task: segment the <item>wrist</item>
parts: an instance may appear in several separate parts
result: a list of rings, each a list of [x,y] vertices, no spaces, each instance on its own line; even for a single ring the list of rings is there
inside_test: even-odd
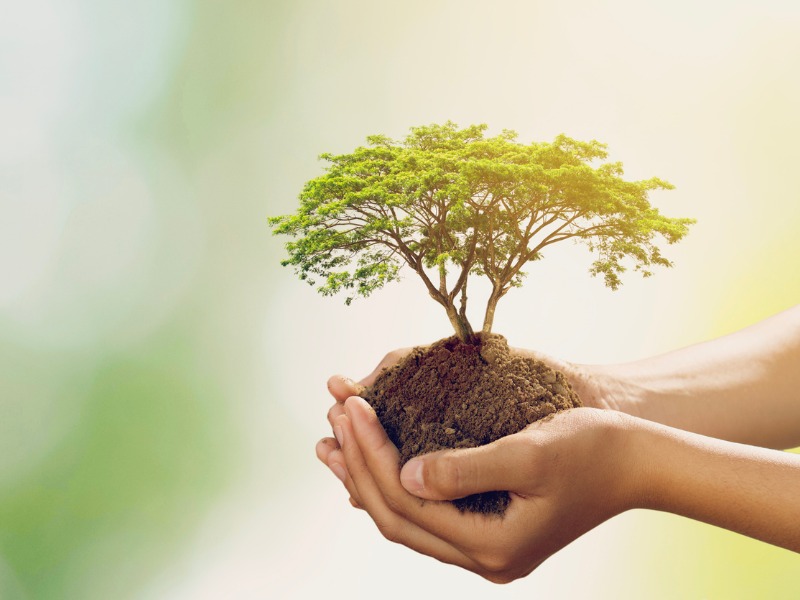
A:
[[[612,449],[612,479],[615,491],[614,500],[617,514],[636,508],[652,508],[654,491],[658,488],[655,479],[660,474],[652,469],[653,462],[650,458],[650,452],[655,441],[651,425],[648,421],[622,412],[605,411],[609,422],[609,431],[608,435]]]
[[[693,466],[698,457],[692,455],[691,450],[697,442],[693,434],[641,418],[629,417],[630,424],[627,451],[630,455],[629,486],[629,508],[637,508],[679,513],[676,509],[676,492],[678,498],[686,495],[688,485],[680,476],[685,475],[689,466]]]

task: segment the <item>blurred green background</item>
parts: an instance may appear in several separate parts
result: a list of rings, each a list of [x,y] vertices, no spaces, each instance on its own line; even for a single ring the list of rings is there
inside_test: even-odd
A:
[[[360,0],[114,2],[95,0],[30,0],[3,6],[0,28],[0,599],[405,597],[441,587],[460,597],[542,598],[792,598],[800,585],[800,559],[789,552],[673,516],[639,512],[623,515],[586,535],[521,582],[499,588],[385,542],[313,457],[314,442],[325,434],[325,379],[336,371],[361,377],[391,348],[431,341],[448,333],[448,322],[412,279],[347,308],[315,293],[279,266],[283,240],[271,238],[265,216],[292,212],[302,183],[320,173],[319,153],[348,151],[375,132],[401,138],[410,126],[447,120],[516,129],[523,141],[553,138],[557,133],[604,141],[632,178],[664,177],[678,188],[652,198],[667,214],[698,219],[686,242],[669,250],[677,268],[611,292],[585,274],[590,259],[579,250],[560,249],[530,270],[528,285],[509,296],[498,312],[496,328],[513,342],[581,362],[630,360],[727,333],[795,304],[800,300],[800,206],[796,177],[800,131],[800,5],[790,0],[636,2],[632,0],[371,2]]]

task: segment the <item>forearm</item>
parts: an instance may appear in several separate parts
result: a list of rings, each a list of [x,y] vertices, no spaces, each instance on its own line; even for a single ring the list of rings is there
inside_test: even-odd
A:
[[[633,506],[670,512],[714,525],[798,552],[800,545],[800,456],[775,450],[769,450],[710,438],[636,419],[631,432],[632,439],[630,447],[635,465],[630,476],[635,478]]]
[[[788,448],[800,445],[800,305],[743,330],[728,336],[649,359],[621,365],[574,367],[583,370],[583,379],[591,379],[590,393],[604,394],[613,406],[625,412],[674,427],[726,440],[775,448]]]

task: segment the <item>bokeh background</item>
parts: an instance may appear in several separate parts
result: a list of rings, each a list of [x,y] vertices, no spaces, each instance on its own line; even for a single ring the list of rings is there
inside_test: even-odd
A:
[[[792,598],[800,588],[800,558],[788,552],[679,517],[640,511],[622,515],[581,538],[524,580],[502,588],[384,541],[363,513],[350,508],[341,485],[314,460],[314,443],[327,433],[325,380],[335,371],[361,377],[391,348],[426,343],[448,334],[448,321],[412,277],[350,307],[319,296],[279,265],[284,240],[271,237],[265,217],[293,211],[303,182],[321,173],[320,152],[348,152],[374,132],[402,138],[410,126],[448,120],[517,130],[522,141],[549,140],[557,134],[604,141],[631,178],[663,177],[678,187],[652,197],[665,214],[698,219],[687,239],[668,253],[677,266],[645,281],[629,277],[620,291],[611,292],[585,274],[591,259],[580,248],[557,248],[530,270],[528,283],[501,303],[495,328],[512,342],[575,361],[610,362],[643,357],[734,331],[800,301],[800,205],[797,182],[800,128],[800,5],[793,0],[543,1],[192,0],[25,0],[0,9],[0,599],[403,598],[445,594],[463,598]]]

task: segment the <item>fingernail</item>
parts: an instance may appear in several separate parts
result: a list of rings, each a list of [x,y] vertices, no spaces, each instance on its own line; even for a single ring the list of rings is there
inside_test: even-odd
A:
[[[339,480],[344,483],[346,478],[346,473],[343,467],[338,463],[333,463],[329,465],[329,466],[332,471]]]
[[[408,462],[402,469],[400,475],[401,483],[406,490],[412,493],[420,492],[424,489],[423,470],[423,461],[415,459]]]
[[[341,447],[342,447],[343,441],[343,436],[341,426],[335,426],[334,429],[334,434],[340,446]]]

